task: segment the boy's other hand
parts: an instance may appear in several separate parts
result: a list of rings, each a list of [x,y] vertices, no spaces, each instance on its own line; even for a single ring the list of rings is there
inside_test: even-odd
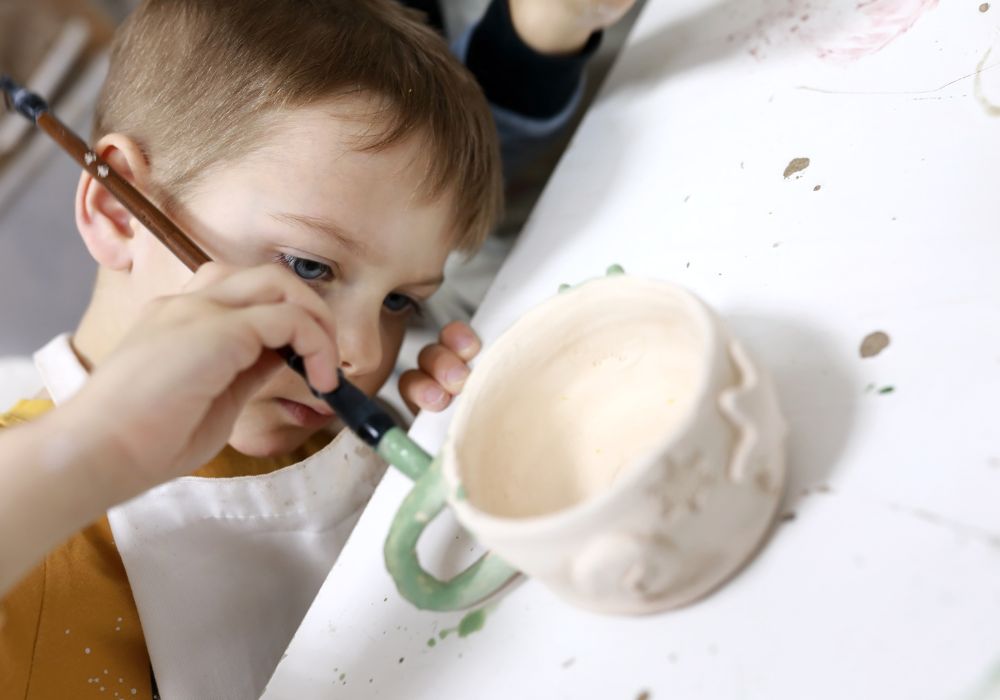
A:
[[[334,320],[326,303],[307,285],[276,265],[237,269],[211,263],[200,268],[182,294],[156,299],[146,307],[144,316],[97,369],[78,394],[57,412],[70,432],[90,435],[90,444],[101,446],[93,460],[92,476],[121,500],[159,483],[192,472],[222,449],[245,402],[284,364],[277,354],[264,351],[289,345],[303,358],[311,382],[318,390],[329,391],[336,387],[339,361]]]
[[[511,19],[518,34],[525,43],[539,53],[555,55],[576,53],[582,49],[591,35],[616,23],[632,8],[637,0],[509,0]]]
[[[414,414],[423,409],[436,412],[444,409],[461,390],[470,372],[467,362],[476,356],[481,348],[481,342],[472,329],[464,323],[456,321],[445,326],[440,333],[438,342],[425,347],[418,356],[418,369],[406,371],[400,378],[399,389],[402,398]]]

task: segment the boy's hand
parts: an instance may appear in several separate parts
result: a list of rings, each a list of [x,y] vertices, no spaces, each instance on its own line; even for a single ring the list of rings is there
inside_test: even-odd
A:
[[[460,392],[469,373],[469,369],[466,363],[476,356],[481,348],[481,342],[469,326],[457,321],[444,326],[439,336],[439,342],[425,347],[418,356],[419,369],[406,371],[400,378],[399,389],[401,396],[414,414],[423,409],[437,412],[447,407],[454,396]]]
[[[624,16],[634,4],[636,0],[509,0],[511,18],[518,34],[525,43],[539,53],[556,55],[576,53],[583,48],[592,33],[611,26]]]
[[[339,361],[334,323],[329,307],[306,284],[275,265],[236,270],[211,263],[202,267],[180,295],[157,299],[146,307],[145,315],[97,369],[77,396],[52,414],[64,434],[73,436],[73,450],[65,451],[64,459],[82,459],[92,465],[89,470],[94,482],[116,499],[126,498],[166,480],[192,472],[222,449],[245,402],[284,364],[277,354],[264,351],[290,345],[303,358],[311,382],[318,390],[329,391],[336,387]]]

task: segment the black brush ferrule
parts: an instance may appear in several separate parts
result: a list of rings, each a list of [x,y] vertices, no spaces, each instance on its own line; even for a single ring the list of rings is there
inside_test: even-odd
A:
[[[366,395],[356,386],[341,376],[339,386],[331,392],[325,393],[312,390],[315,396],[325,401],[336,413],[346,426],[354,432],[359,438],[375,449],[384,435],[395,426],[395,421],[371,398]]]
[[[338,370],[339,386],[332,391],[326,393],[310,388],[314,396],[323,400],[332,408],[343,423],[368,445],[375,448],[387,432],[397,424],[377,403],[344,377],[342,372]],[[292,369],[302,376],[306,377],[303,359],[288,346],[277,350]]]

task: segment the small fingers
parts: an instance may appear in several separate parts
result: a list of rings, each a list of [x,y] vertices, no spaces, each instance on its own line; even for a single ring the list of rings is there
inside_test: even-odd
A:
[[[399,384],[399,391],[404,400],[414,413],[421,409],[429,410],[435,412],[443,410],[450,404],[452,396],[437,382],[427,374],[419,370],[409,370],[400,377]]]
[[[277,303],[247,307],[231,313],[231,322],[240,326],[237,330],[251,355],[255,349],[258,357],[261,347],[275,349],[288,345],[302,358],[310,384],[319,391],[332,391],[337,385],[337,370],[339,359],[334,340],[307,310],[290,303]]]
[[[473,330],[466,323],[455,321],[446,325],[440,332],[440,342],[464,361],[469,361],[477,355],[481,348],[481,342]]]
[[[256,304],[267,304],[281,302],[291,302],[308,310],[332,338],[336,338],[335,325],[330,308],[316,292],[296,276],[276,265],[263,265],[253,268],[228,268],[212,263],[203,266],[196,274],[201,275],[204,268],[211,266],[217,268],[208,270],[204,277],[214,280],[203,287],[202,295],[219,304],[232,307],[244,307]]]
[[[206,289],[211,286],[232,275],[242,268],[237,268],[212,261],[202,264],[194,273],[190,280],[183,287],[183,292],[194,292]]]
[[[420,369],[453,395],[460,392],[469,374],[469,368],[461,357],[452,350],[442,344],[434,344],[424,348],[418,355],[418,365]]]

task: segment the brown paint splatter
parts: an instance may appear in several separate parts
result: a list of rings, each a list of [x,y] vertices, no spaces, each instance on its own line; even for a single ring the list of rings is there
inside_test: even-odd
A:
[[[881,331],[875,331],[866,336],[863,340],[860,346],[859,351],[861,358],[867,358],[876,356],[882,352],[890,343],[890,337],[885,333]]]
[[[797,512],[791,511],[793,512],[787,512],[781,515],[779,522],[784,523],[789,522],[795,520],[797,516]]]
[[[808,168],[810,164],[810,158],[800,157],[798,158],[793,158],[786,167],[783,173],[783,177],[786,179],[795,174]]]
[[[562,668],[566,669],[570,668],[574,664],[576,660],[575,657],[572,657],[566,660],[561,664]]]
[[[814,186],[813,191],[818,191],[821,189],[821,185],[818,184]]]
[[[979,6],[979,10],[982,14],[983,13],[987,12],[990,8],[990,4],[988,3],[983,3]]]
[[[650,691],[644,690],[637,696],[636,700],[650,700],[651,696]]]

